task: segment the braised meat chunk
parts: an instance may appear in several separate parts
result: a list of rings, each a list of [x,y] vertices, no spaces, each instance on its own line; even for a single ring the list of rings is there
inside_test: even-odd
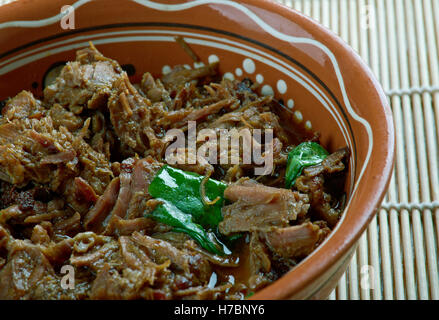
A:
[[[60,74],[56,79],[54,83],[45,88],[44,93],[44,102],[50,105],[57,103],[67,108],[75,114],[80,114],[85,108],[96,109],[106,106],[107,101],[110,95],[113,83],[122,75],[122,69],[116,61],[106,58],[92,46],[90,48],[84,49],[77,52],[76,61],[70,62],[62,69]]]
[[[267,229],[271,227],[284,227],[289,225],[290,221],[296,220],[299,215],[305,215],[309,207],[308,201],[307,197],[291,190],[269,187],[262,185],[250,180],[244,180],[228,187],[224,193],[225,198],[234,202],[233,204],[223,207],[223,215],[224,219],[219,225],[220,232],[226,235],[237,232],[246,232]]]
[[[73,183],[77,177],[82,178],[82,185],[90,185],[90,191],[101,195],[113,174],[109,164],[104,155],[97,152],[85,142],[82,135],[73,133],[61,126],[58,130],[54,128],[53,121],[49,115],[40,119],[19,119],[0,125],[0,176],[3,180],[15,185],[24,186],[31,182],[41,184],[47,184],[52,191],[66,195],[73,207],[81,207],[74,197],[77,184]],[[65,180],[72,181],[66,184]]]
[[[149,153],[157,153],[161,154],[162,141],[156,137],[155,133],[151,127],[151,119],[149,107],[151,102],[142,96],[130,82],[125,72],[123,76],[114,83],[114,88],[109,100],[108,105],[111,122],[117,135],[120,139],[123,145],[142,155]]]

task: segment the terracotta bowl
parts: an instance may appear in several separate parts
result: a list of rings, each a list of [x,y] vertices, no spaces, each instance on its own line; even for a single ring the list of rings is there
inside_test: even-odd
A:
[[[25,89],[41,96],[47,71],[66,61],[73,60],[77,49],[87,46],[90,39],[104,55],[116,59],[128,69],[132,82],[138,82],[146,70],[158,77],[172,66],[180,63],[194,68],[192,60],[175,41],[174,36],[182,36],[204,63],[220,60],[220,70],[225,76],[238,79],[249,78],[258,83],[262,94],[273,94],[292,110],[296,124],[321,132],[322,144],[331,151],[347,145],[352,152],[346,188],[348,202],[342,218],[332,233],[319,248],[283,277],[255,295],[253,299],[294,299],[327,298],[348,265],[358,239],[372,218],[384,195],[392,171],[394,151],[394,131],[391,113],[385,95],[369,69],[347,45],[331,32],[296,11],[270,1],[246,0],[242,1],[204,0],[191,1],[101,0],[62,1],[74,6],[74,18],[61,15],[59,1],[43,0],[21,0],[0,8],[0,101]]]

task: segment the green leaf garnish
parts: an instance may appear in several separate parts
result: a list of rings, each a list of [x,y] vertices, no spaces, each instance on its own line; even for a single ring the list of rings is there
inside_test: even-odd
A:
[[[321,163],[329,154],[320,144],[313,142],[304,142],[299,145],[291,151],[289,152],[288,156],[286,172],[285,178],[286,184],[286,188],[290,189],[294,184],[297,178],[302,172],[302,170],[306,167],[317,165]]]

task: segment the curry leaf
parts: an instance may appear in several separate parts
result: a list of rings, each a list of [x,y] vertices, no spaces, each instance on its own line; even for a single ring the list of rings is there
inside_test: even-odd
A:
[[[193,239],[203,248],[212,253],[220,255],[224,255],[224,252],[218,248],[218,247],[199,224],[194,223],[190,214],[185,213],[168,201],[160,198],[156,200],[162,202],[151,212],[145,216],[165,224],[173,227],[173,231],[178,232],[186,233]]]
[[[224,203],[224,191],[227,185],[225,183],[212,179],[207,179],[204,185],[205,191],[205,196],[211,201],[218,199],[214,204],[207,204],[203,201],[200,189],[202,182],[205,177],[192,172],[188,172],[165,165],[160,170],[149,186],[149,192],[152,197],[167,200],[180,210],[193,216],[195,222],[205,227],[216,228],[222,219],[221,209]]]
[[[291,188],[294,184],[297,178],[302,172],[305,167],[307,167],[320,164],[328,155],[328,153],[320,144],[313,142],[304,142],[299,145],[291,151],[289,152],[288,156],[286,172],[285,178],[286,184],[286,188]]]

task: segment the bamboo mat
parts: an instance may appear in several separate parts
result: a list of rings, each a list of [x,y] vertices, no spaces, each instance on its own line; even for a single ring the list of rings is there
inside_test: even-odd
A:
[[[394,114],[397,148],[395,170],[384,202],[367,230],[360,239],[358,248],[347,271],[328,299],[358,299],[366,300],[399,299],[439,299],[438,255],[439,239],[439,155],[438,151],[439,129],[439,0],[276,0],[313,18],[338,34],[358,52],[372,69],[387,93]],[[0,0],[0,5],[11,1]]]
[[[361,238],[358,248],[348,269],[328,299],[336,299],[439,299],[438,256],[439,236],[439,173],[438,169],[439,109],[439,61],[438,54],[439,32],[439,0],[286,0],[280,2],[296,9],[320,22],[338,34],[357,51],[371,68],[381,83],[391,103],[395,124],[397,148],[395,169],[385,200],[371,224]],[[367,275],[372,275],[372,270],[374,275],[373,290],[368,289]]]

